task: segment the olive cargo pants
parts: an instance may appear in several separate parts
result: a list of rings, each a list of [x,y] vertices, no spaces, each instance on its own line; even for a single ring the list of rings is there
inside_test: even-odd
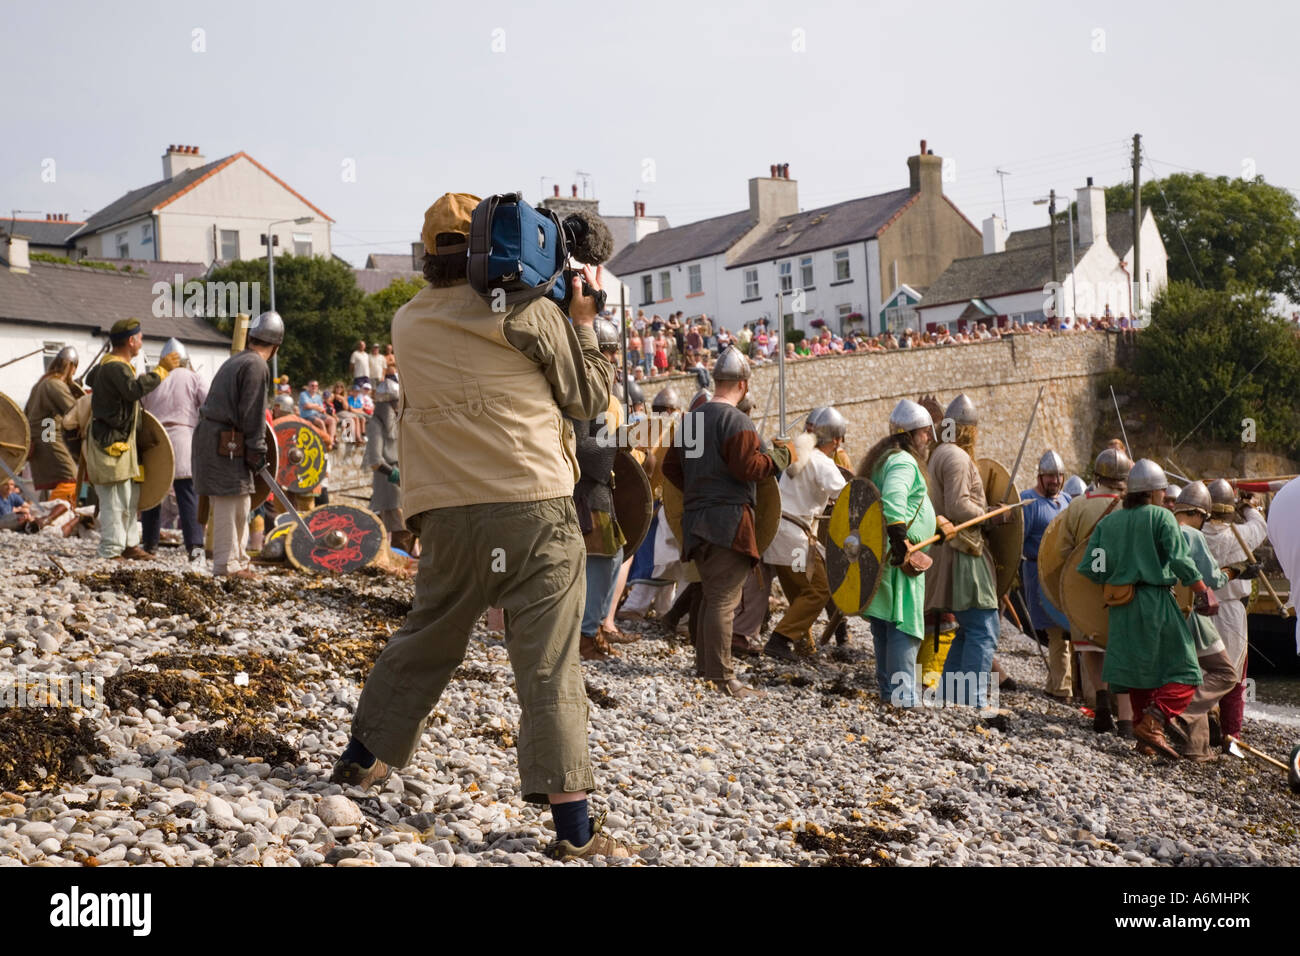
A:
[[[490,606],[504,609],[506,644],[515,677],[521,712],[517,749],[524,800],[546,804],[548,793],[590,790],[594,785],[587,743],[588,705],[579,658],[580,623],[585,599],[585,548],[571,497],[532,502],[482,504],[425,511],[410,520],[419,530],[421,549],[413,606],[400,629],[390,638],[365,682],[351,731],[378,758],[396,768],[407,766],[418,747],[426,720],[464,656],[472,628]]]

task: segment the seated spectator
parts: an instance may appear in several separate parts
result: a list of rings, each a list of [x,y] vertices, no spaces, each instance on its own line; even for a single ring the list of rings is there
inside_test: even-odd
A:
[[[300,416],[313,424],[325,433],[327,448],[332,448],[335,440],[337,421],[326,410],[324,397],[320,392],[318,382],[312,379],[300,394],[298,403]]]
[[[349,391],[346,397],[346,416],[351,422],[351,429],[354,441],[361,442],[365,440],[367,419],[364,410],[362,398],[362,386],[353,386]]]
[[[795,353],[800,357],[806,357],[812,355],[812,350],[807,339],[801,339],[797,344],[793,343],[787,343],[786,348],[786,354],[788,359],[792,346]]]
[[[7,478],[0,479],[0,530],[9,530],[30,533],[38,532],[49,522],[62,515],[68,510],[69,504],[65,501],[58,499],[43,503],[30,504],[24,498],[13,481]]]
[[[800,351],[799,347],[806,348],[806,343],[801,341],[797,348],[795,343],[786,343],[785,352],[785,359],[787,362],[801,359],[809,353]]]
[[[369,418],[373,416],[374,412],[373,389],[369,384],[361,386],[361,396],[362,410],[365,416]]]

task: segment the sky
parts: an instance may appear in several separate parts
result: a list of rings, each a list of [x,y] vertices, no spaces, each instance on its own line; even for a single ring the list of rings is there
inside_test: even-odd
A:
[[[0,149],[0,217],[16,209],[84,218],[128,191],[158,180],[168,143],[196,144],[208,161],[244,150],[332,217],[333,251],[360,266],[369,252],[409,252],[427,206],[446,190],[484,195],[521,189],[530,201],[577,183],[608,214],[629,215],[635,200],[677,225],[747,208],[747,180],[788,162],[804,209],[905,187],[920,139],[947,161],[944,190],[975,224],[1005,208],[1011,230],[1047,224],[1047,212],[1033,203],[1053,188],[1068,197],[1092,175],[1099,186],[1131,179],[1132,136],[1143,134],[1143,181],[1187,169],[1228,176],[1258,173],[1271,183],[1300,190],[1300,128],[1283,108],[1300,88],[1294,37],[1300,33],[1300,5],[1250,2],[931,3],[759,2],[566,3],[316,2],[68,2],[37,4],[4,3],[6,81]]]

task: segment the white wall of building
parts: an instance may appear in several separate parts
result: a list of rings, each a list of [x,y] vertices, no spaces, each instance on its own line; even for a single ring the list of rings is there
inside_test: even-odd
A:
[[[0,324],[0,356],[10,358],[47,346],[56,350],[68,345],[75,346],[80,356],[79,375],[100,350],[103,339],[92,336],[88,330],[6,322]],[[41,352],[0,368],[0,391],[12,399],[21,407],[25,406],[31,388],[45,371],[46,365]],[[205,382],[210,382],[217,369],[229,356],[229,346],[187,344],[192,366]],[[146,371],[145,358],[155,365],[164,339],[145,337],[143,354],[136,361],[140,372]]]

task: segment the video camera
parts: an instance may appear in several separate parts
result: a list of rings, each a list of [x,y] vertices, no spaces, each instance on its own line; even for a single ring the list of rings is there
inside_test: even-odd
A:
[[[520,304],[544,295],[552,299],[567,315],[572,303],[572,279],[581,273],[569,266],[569,259],[596,266],[610,258],[614,240],[602,218],[584,211],[571,214],[562,219],[551,210],[529,206],[519,193],[489,195],[473,211],[468,254],[468,279],[472,288],[491,306]],[[595,297],[597,313],[605,307],[606,292],[593,289],[583,280],[583,294]]]

